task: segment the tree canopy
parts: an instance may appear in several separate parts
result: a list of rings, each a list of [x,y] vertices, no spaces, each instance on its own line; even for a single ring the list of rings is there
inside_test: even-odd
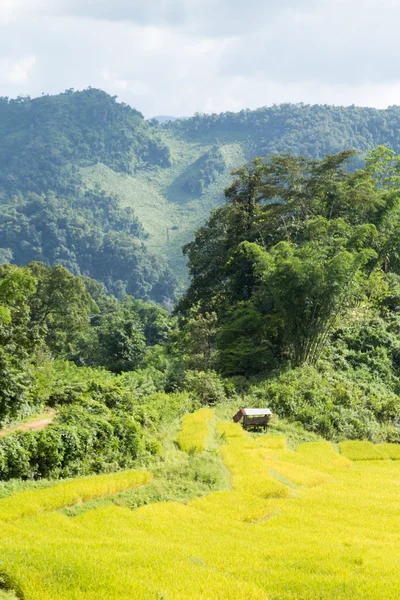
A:
[[[293,365],[317,362],[328,336],[343,313],[373,294],[377,275],[385,277],[390,273],[398,275],[398,222],[400,214],[400,158],[391,150],[381,147],[368,154],[364,169],[350,169],[354,152],[344,152],[318,160],[281,155],[258,159],[235,172],[233,184],[226,190],[227,204],[214,213],[183,251],[188,255],[191,278],[190,287],[178,306],[182,312],[197,304],[204,311],[214,310],[218,315],[222,368],[233,374],[239,369],[245,375],[289,359]],[[250,323],[258,323],[254,330]],[[255,360],[254,348],[259,356]]]

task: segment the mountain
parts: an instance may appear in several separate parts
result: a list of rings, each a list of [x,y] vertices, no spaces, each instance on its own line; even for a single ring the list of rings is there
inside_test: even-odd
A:
[[[62,94],[37,98],[0,99],[0,261],[12,258],[18,265],[37,259],[48,264],[59,262],[76,274],[84,274],[101,280],[109,290],[120,296],[126,291],[140,298],[171,305],[185,282],[186,270],[181,248],[205,220],[211,210],[221,204],[225,187],[229,184],[231,171],[258,155],[282,152],[317,157],[349,148],[365,151],[382,143],[400,152],[400,107],[391,107],[385,110],[367,108],[290,104],[216,115],[197,114],[190,118],[165,121],[162,125],[156,118],[146,122],[142,114],[100,90],[90,88],[79,93],[69,90]]]
[[[177,120],[181,117],[170,116],[166,115],[157,115],[159,116],[154,116],[153,119],[157,121],[159,124],[163,124],[167,122],[172,122]]]

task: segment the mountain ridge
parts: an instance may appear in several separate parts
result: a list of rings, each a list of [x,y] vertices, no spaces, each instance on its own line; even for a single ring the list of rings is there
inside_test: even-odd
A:
[[[38,258],[49,265],[58,259],[75,273],[99,277],[112,292],[122,294],[125,286],[147,300],[171,302],[185,283],[186,267],[180,248],[190,240],[194,232],[223,201],[224,188],[229,185],[232,171],[257,156],[284,152],[314,158],[352,148],[362,152],[382,144],[400,152],[400,106],[383,109],[323,105],[287,104],[216,114],[201,114],[160,124],[154,120],[146,121],[140,112],[100,90],[90,88],[79,92],[68,90],[62,94],[35,98],[0,99],[0,249],[14,255]],[[135,229],[138,245],[127,230],[126,246],[141,248],[132,258],[143,278],[139,287],[120,270],[123,251],[105,273],[69,256],[77,242],[59,233],[66,230],[61,218],[50,226],[57,229],[55,247],[49,252],[43,239],[49,234],[39,228],[44,209],[33,220],[32,215],[25,215],[29,228],[32,224],[34,243],[21,255],[20,246],[27,239],[19,239],[16,226],[11,236],[5,233],[10,226],[9,206],[12,198],[25,197],[32,193],[46,197],[55,196],[90,222],[95,218],[90,212],[96,211],[96,195],[103,196],[99,201],[105,211],[107,202],[104,198],[115,196],[119,210],[130,210],[137,223]],[[157,278],[153,272],[153,283],[148,287],[146,271],[148,260],[169,275],[168,292],[157,294],[151,292]],[[117,242],[120,235],[115,224],[104,231],[114,235]],[[178,288],[173,284],[171,270],[180,282]],[[137,235],[142,226],[143,235]]]

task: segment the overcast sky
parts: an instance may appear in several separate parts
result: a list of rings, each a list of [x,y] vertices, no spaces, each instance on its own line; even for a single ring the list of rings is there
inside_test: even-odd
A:
[[[284,102],[322,103],[384,107],[400,103],[400,0],[0,0],[0,95],[13,97],[26,94],[57,93],[69,88],[83,89],[89,86],[102,88],[143,112],[147,117],[160,114],[181,116],[201,112],[217,112],[250,108]]]

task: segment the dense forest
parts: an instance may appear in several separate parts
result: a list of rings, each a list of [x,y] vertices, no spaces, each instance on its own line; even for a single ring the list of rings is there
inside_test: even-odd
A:
[[[162,427],[195,408],[217,404],[270,406],[276,415],[310,434],[334,440],[353,439],[400,442],[400,268],[398,247],[400,215],[399,111],[288,105],[232,114],[198,116],[159,125],[100,91],[90,89],[84,92],[67,92],[56,97],[2,99],[0,103],[1,150],[0,163],[0,425],[12,433],[0,437],[0,479],[54,478],[111,471],[163,457]],[[14,423],[49,410],[55,419],[42,431],[11,432]],[[185,288],[183,263],[187,262],[189,283]]]
[[[145,243],[147,236],[132,207],[121,206],[119,199],[112,194],[105,194],[97,185],[92,189],[86,188],[79,171],[81,166],[100,162],[118,171],[130,172],[144,165],[170,165],[169,150],[138,112],[125,105],[117,104],[114,99],[97,89],[79,93],[67,92],[55,97],[0,99],[0,128],[2,140],[0,151],[0,239],[3,260],[9,260],[21,265],[37,260],[49,265],[61,264],[76,274],[88,275],[102,281],[109,291],[121,297],[127,292],[141,298],[167,304],[175,299],[176,279],[163,259],[148,252]]]
[[[126,293],[147,301],[158,302],[170,309],[187,283],[187,272],[180,248],[192,239],[193,233],[208,217],[211,210],[223,204],[223,189],[230,184],[231,171],[258,156],[283,153],[314,158],[352,148],[363,152],[382,144],[396,151],[400,150],[400,107],[378,110],[369,108],[296,105],[289,104],[217,115],[198,115],[185,119],[169,120],[161,124],[156,118],[147,122],[139,112],[96,88],[81,92],[67,91],[58,96],[0,98],[0,259],[24,266],[32,261],[40,261],[47,265],[62,264],[74,274],[91,277],[103,282],[107,290],[120,298]],[[362,167],[362,154],[354,163],[352,168]]]
[[[255,160],[235,172],[224,205],[214,211],[184,250],[189,263],[190,285],[172,314],[161,307],[126,294],[120,299],[108,293],[104,284],[86,276],[75,275],[60,264],[50,267],[36,261],[22,267],[5,262],[0,268],[0,425],[6,426],[45,409],[55,411],[56,418],[43,431],[15,432],[0,438],[0,479],[53,478],[112,471],[159,457],[163,454],[162,426],[196,408],[215,404],[269,406],[277,416],[311,434],[338,441],[355,439],[400,442],[400,268],[398,247],[400,220],[400,159],[393,151],[382,146],[366,154],[364,168],[357,168],[357,157],[352,150],[316,159],[281,154]]]

